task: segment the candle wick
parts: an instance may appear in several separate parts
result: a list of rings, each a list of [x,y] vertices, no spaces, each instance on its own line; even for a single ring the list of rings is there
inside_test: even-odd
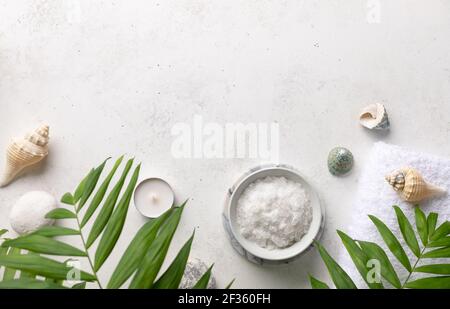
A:
[[[158,196],[156,194],[152,193],[151,196],[151,201],[155,203],[158,201]]]

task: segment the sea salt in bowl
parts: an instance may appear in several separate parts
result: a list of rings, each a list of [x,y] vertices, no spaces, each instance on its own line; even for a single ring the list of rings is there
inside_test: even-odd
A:
[[[318,196],[314,190],[301,174],[292,167],[282,165],[258,167],[243,175],[234,186],[229,190],[229,194],[225,205],[224,220],[225,227],[230,235],[233,246],[239,253],[245,256],[251,261],[260,264],[279,264],[292,261],[300,256],[311,247],[314,241],[319,239],[322,232],[324,220],[324,211],[322,207]],[[263,179],[270,176],[273,177],[283,177],[289,180],[300,184],[306,192],[312,211],[312,219],[308,231],[295,243],[285,248],[265,248],[246,238],[241,234],[237,216],[238,203],[241,196],[248,186],[259,179]]]

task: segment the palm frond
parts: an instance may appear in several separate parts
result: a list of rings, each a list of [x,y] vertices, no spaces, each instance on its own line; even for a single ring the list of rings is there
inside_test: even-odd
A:
[[[381,220],[374,216],[368,215],[378,231],[386,246],[392,254],[408,272],[407,278],[401,282],[388,256],[381,246],[375,243],[353,239],[342,231],[337,232],[357,269],[369,288],[383,288],[381,280],[376,281],[369,276],[374,270],[368,262],[376,260],[380,266],[378,278],[382,277],[395,288],[450,288],[450,264],[439,263],[433,259],[450,258],[450,222],[446,221],[436,228],[439,214],[431,213],[427,216],[417,205],[415,209],[415,225],[417,232],[415,232],[413,226],[398,206],[393,206],[401,235],[409,249],[417,258],[412,264],[398,238]],[[328,253],[322,245],[315,244],[337,289],[355,287],[353,282],[348,275]],[[326,284],[310,275],[310,283],[313,288],[328,288]],[[433,275],[425,278],[414,278],[417,273]],[[421,245],[417,240],[420,239]],[[425,260],[426,264],[422,265]]]
[[[92,168],[75,189],[74,193],[65,193],[61,200],[68,208],[62,207],[49,212],[45,217],[57,220],[64,220],[77,226],[73,228],[57,226],[47,226],[27,235],[4,240],[0,248],[0,267],[5,267],[3,278],[0,282],[0,288],[63,288],[84,289],[87,282],[96,282],[101,289],[102,285],[97,273],[113,251],[123,229],[132,197],[139,175],[140,165],[137,165],[123,192],[127,177],[134,164],[134,159],[129,159],[116,183],[112,186],[113,179],[123,160],[123,156],[117,159],[105,178],[100,180],[109,159],[102,162],[98,167]],[[162,266],[181,217],[186,202],[179,207],[174,207],[160,217],[149,221],[138,231],[121,258],[107,285],[108,288],[119,288],[132,276],[130,288],[177,288],[184,272],[194,237],[194,233],[179,251],[167,270],[158,278]],[[77,237],[82,241],[82,248],[75,247],[55,238],[60,236]],[[90,271],[85,271],[73,266],[69,261],[76,261],[80,258],[87,259],[90,266]],[[210,268],[198,285],[206,288],[211,274]],[[93,222],[86,241],[82,230],[92,220]],[[99,237],[99,243],[92,257],[88,249]],[[68,260],[64,263],[52,257],[67,256]],[[76,274],[78,282],[74,284],[69,278],[71,274]],[[22,254],[20,250],[27,250],[28,254]],[[1,237],[7,230],[0,230]],[[44,253],[47,257],[39,256]],[[110,185],[112,189],[108,192]]]

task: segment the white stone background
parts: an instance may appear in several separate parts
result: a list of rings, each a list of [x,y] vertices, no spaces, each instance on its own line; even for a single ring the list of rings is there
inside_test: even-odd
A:
[[[65,192],[73,189],[86,171],[107,157],[128,153],[144,164],[143,176],[162,176],[174,186],[178,200],[192,198],[184,214],[169,255],[173,256],[196,226],[197,230],[192,255],[214,264],[218,285],[224,287],[234,277],[236,288],[306,288],[308,272],[322,279],[327,278],[324,266],[316,252],[312,251],[290,265],[264,268],[249,263],[233,251],[222,228],[221,219],[222,204],[226,190],[240,174],[260,161],[247,159],[176,159],[171,156],[171,127],[178,121],[191,122],[194,114],[202,115],[204,120],[221,124],[229,122],[278,122],[280,126],[280,161],[300,169],[317,189],[326,207],[327,218],[323,244],[335,255],[340,245],[334,229],[346,227],[361,168],[373,142],[380,140],[443,156],[450,156],[450,2],[446,0],[255,1],[191,0],[182,1],[2,0],[0,6],[0,144],[3,150],[12,136],[19,135],[45,121],[51,125],[51,154],[43,166],[0,191],[0,226],[9,228],[8,213],[20,195],[30,190],[46,190],[59,197]],[[363,105],[380,101],[387,106],[392,122],[391,133],[384,135],[374,134],[358,126],[357,116]],[[334,178],[327,172],[326,159],[329,150],[336,145],[346,146],[353,151],[356,162],[353,172],[346,178]],[[123,234],[115,250],[100,272],[100,278],[105,282],[126,245],[144,220],[131,205]]]

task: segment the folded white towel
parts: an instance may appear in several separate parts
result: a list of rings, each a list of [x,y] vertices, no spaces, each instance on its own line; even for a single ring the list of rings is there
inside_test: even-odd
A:
[[[449,192],[450,186],[450,160],[426,154],[412,152],[397,146],[389,145],[382,142],[376,142],[362,172],[356,197],[352,210],[352,219],[348,227],[343,227],[342,230],[355,239],[375,242],[383,247],[388,254],[390,259],[398,273],[401,283],[406,279],[407,273],[398,261],[390,253],[372,222],[367,215],[374,215],[384,222],[398,238],[404,247],[407,248],[401,235],[394,210],[392,205],[398,205],[403,211],[415,229],[414,206],[401,200],[399,196],[385,180],[385,175],[397,169],[408,166],[417,169],[427,181],[442,188]],[[434,212],[439,214],[438,224],[450,218],[450,194],[422,202],[420,207],[425,213]],[[355,281],[359,287],[367,287],[355,267],[343,245],[337,260],[341,265]],[[407,253],[412,264],[417,260],[408,247]]]

